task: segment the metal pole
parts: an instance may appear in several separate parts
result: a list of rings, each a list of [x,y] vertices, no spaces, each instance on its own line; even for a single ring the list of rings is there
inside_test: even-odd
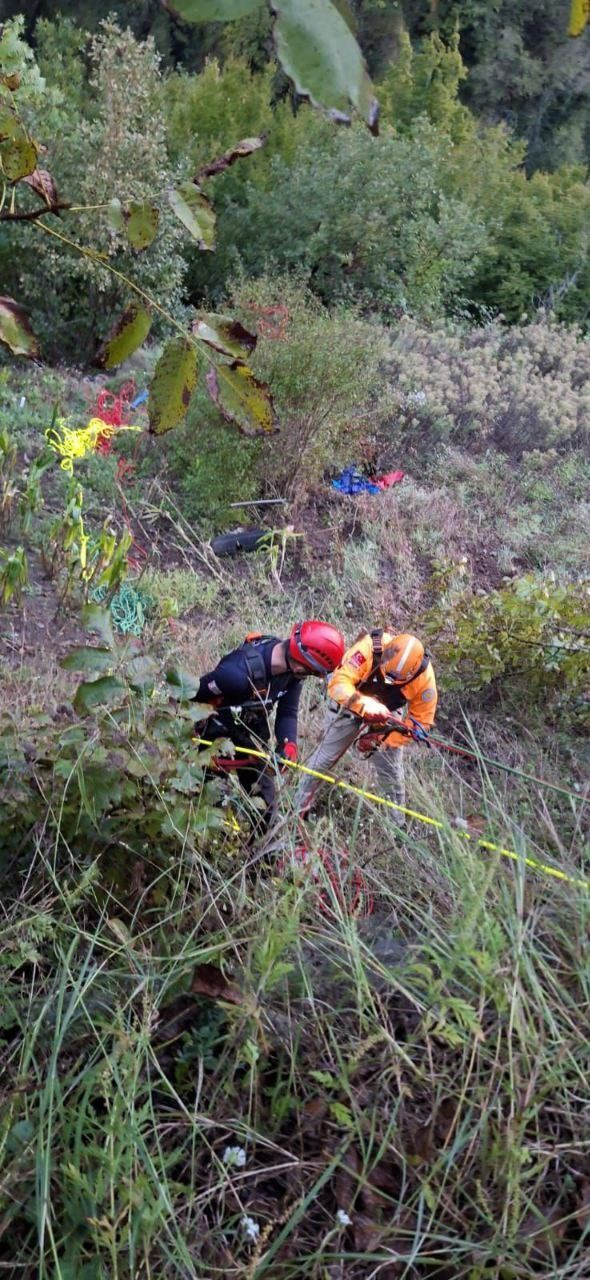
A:
[[[252,506],[276,504],[283,504],[287,502],[287,500],[283,498],[255,500],[240,502],[235,502],[228,505],[232,508],[247,506]]]

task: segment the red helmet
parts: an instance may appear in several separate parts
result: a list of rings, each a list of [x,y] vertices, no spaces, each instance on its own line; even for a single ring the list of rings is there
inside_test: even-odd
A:
[[[308,620],[296,624],[293,628],[288,643],[288,653],[293,660],[303,665],[310,671],[316,674],[325,675],[340,665],[345,651],[345,643],[341,632],[327,622]]]

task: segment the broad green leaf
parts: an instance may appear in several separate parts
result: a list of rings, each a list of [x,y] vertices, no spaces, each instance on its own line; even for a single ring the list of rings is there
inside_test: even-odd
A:
[[[171,668],[166,673],[166,680],[168,687],[167,691],[170,697],[183,701],[187,701],[192,699],[196,696],[199,686],[199,680],[197,679],[188,672],[181,668]],[[211,707],[208,713],[211,714]]]
[[[204,720],[208,719],[211,714],[211,706],[207,704],[196,703],[192,703],[191,706],[183,709],[183,716],[194,724],[197,724]],[[170,696],[174,696],[172,693]]]
[[[133,248],[140,250],[147,248],[153,241],[157,232],[159,221],[159,210],[149,202],[140,203],[132,202],[123,205],[117,197],[109,202],[107,213],[107,220],[113,229],[125,235]]]
[[[257,379],[246,365],[234,361],[232,366],[220,365],[211,367],[206,377],[206,384],[212,399],[226,420],[234,422],[244,434],[251,435],[261,432],[272,432],[276,429],[273,417],[272,401],[268,387]]]
[[[10,139],[18,138],[26,133],[17,115],[8,104],[0,103],[0,142]]]
[[[113,649],[115,644],[110,611],[101,607],[97,604],[87,604],[82,610],[81,616],[84,627],[90,631],[97,633],[103,641],[103,643]]]
[[[111,369],[124,361],[141,346],[148,334],[151,326],[151,316],[145,308],[132,303],[125,310],[101,346],[97,358],[98,363],[103,364],[107,369]]]
[[[145,692],[153,688],[158,672],[158,665],[154,659],[148,655],[138,655],[129,662],[127,668],[127,676],[129,683],[134,689]]]
[[[35,171],[37,165],[38,149],[36,145],[23,131],[23,133],[0,144],[0,172],[8,181],[17,182]]]
[[[197,338],[221,354],[235,360],[246,361],[257,345],[257,336],[251,333],[239,322],[228,316],[212,313],[202,313],[192,326],[193,332]]]
[[[98,671],[104,671],[113,665],[113,655],[110,649],[88,646],[75,648],[65,657],[60,662],[61,667],[67,670]]]
[[[135,250],[142,250],[148,247],[153,241],[157,232],[159,221],[159,212],[157,208],[148,202],[140,203],[131,202],[123,207],[122,212],[127,237],[130,244]]]
[[[120,697],[125,691],[125,684],[114,676],[103,676],[94,681],[82,683],[79,687],[73,701],[73,706],[78,715],[86,715],[98,707],[118,701]]]
[[[163,434],[177,424],[186,414],[197,380],[197,354],[194,347],[187,339],[180,337],[169,341],[156,365],[150,388],[148,406],[150,429],[154,434]]]
[[[338,1085],[338,1081],[336,1077],[330,1073],[322,1070],[313,1070],[309,1072],[310,1077],[319,1083],[330,1089],[334,1088]]]
[[[298,93],[309,98],[314,105],[325,107],[337,122],[351,123],[351,106],[357,110],[373,132],[377,132],[378,106],[360,49],[346,22],[330,0],[271,0],[271,9],[276,17],[274,32],[278,58],[286,73],[293,82]]]
[[[198,247],[203,251],[214,249],[216,217],[214,209],[208,197],[191,181],[186,181],[176,188],[169,191],[169,198],[170,204],[175,214],[198,243]]]
[[[32,358],[38,357],[39,352],[37,340],[32,332],[27,315],[23,307],[14,300],[8,297],[0,297],[0,342],[4,343],[14,355],[20,355]]]
[[[224,171],[238,160],[251,154],[262,147],[266,140],[266,134],[245,138],[232,146],[220,156],[202,167],[194,177],[193,182],[197,184]]]
[[[189,22],[220,22],[231,21],[244,16],[261,7],[261,0],[168,0],[168,8],[175,14]]]

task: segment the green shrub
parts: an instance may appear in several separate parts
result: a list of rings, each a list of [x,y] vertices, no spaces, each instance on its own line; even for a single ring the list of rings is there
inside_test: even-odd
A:
[[[269,448],[269,442],[242,437],[236,428],[223,420],[204,388],[200,387],[191,402],[185,422],[158,443],[158,457],[152,456],[147,464],[150,472],[155,465],[160,469],[164,460],[168,463],[169,474],[185,518],[204,531],[226,528],[232,522],[238,525],[243,514],[231,508],[229,503],[256,498],[257,479],[256,464],[261,451]]]
[[[567,730],[576,724],[590,726],[590,703],[588,699],[588,682],[590,675],[590,648],[587,637],[590,632],[590,582],[582,578],[559,584],[555,574],[544,576],[531,574],[515,579],[500,589],[492,592],[461,590],[459,577],[453,575],[451,566],[447,566],[446,578],[439,581],[439,603],[430,611],[425,623],[426,632],[438,635],[437,654],[443,675],[443,685],[452,691],[478,691],[498,680],[507,683],[508,692],[520,694],[522,711],[543,709],[547,703],[567,718],[562,727]]]
[[[327,310],[304,286],[289,278],[267,277],[257,281],[245,281],[234,288],[231,304],[246,325],[259,330],[259,342],[252,362],[256,373],[271,385],[280,429],[278,438],[260,443],[256,466],[266,488],[284,495],[301,495],[309,484],[320,479],[326,469],[334,470],[362,456],[368,437],[387,413],[380,365],[384,351],[384,336],[381,327],[363,320],[351,309]]]
[[[0,809],[0,844],[3,853],[18,853],[34,844],[41,814],[48,822],[44,835],[58,849],[85,860],[117,849],[157,858],[165,870],[171,853],[177,855],[186,840],[191,844],[225,825],[219,807],[220,785],[204,778],[204,766],[210,758],[206,752],[197,764],[193,740],[195,717],[179,700],[178,685],[164,685],[157,661],[113,636],[109,613],[91,605],[86,615],[93,630],[100,631],[100,643],[73,650],[62,663],[68,670],[83,673],[71,705],[79,718],[67,725],[32,708],[27,725],[35,744],[23,740],[21,729],[8,710],[0,713],[0,777],[2,785],[2,805]],[[118,868],[124,886],[128,856]]]

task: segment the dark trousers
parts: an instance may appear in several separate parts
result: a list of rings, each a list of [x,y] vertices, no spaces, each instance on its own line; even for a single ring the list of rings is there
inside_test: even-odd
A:
[[[274,816],[276,801],[276,792],[274,770],[264,759],[250,765],[244,753],[241,749],[236,756],[236,765],[242,757],[244,764],[240,767],[235,768],[235,774],[247,795],[253,798],[260,797],[264,804],[264,808],[252,807],[251,818],[255,836],[261,836],[266,832]],[[269,730],[265,721],[258,725],[252,725],[252,737],[248,734],[247,729],[241,725],[233,732],[222,726],[222,733],[218,723],[213,719],[204,723],[201,730],[203,738],[213,740],[222,736],[241,748],[250,749],[254,752],[268,750],[266,734]],[[215,770],[216,777],[223,770]]]

